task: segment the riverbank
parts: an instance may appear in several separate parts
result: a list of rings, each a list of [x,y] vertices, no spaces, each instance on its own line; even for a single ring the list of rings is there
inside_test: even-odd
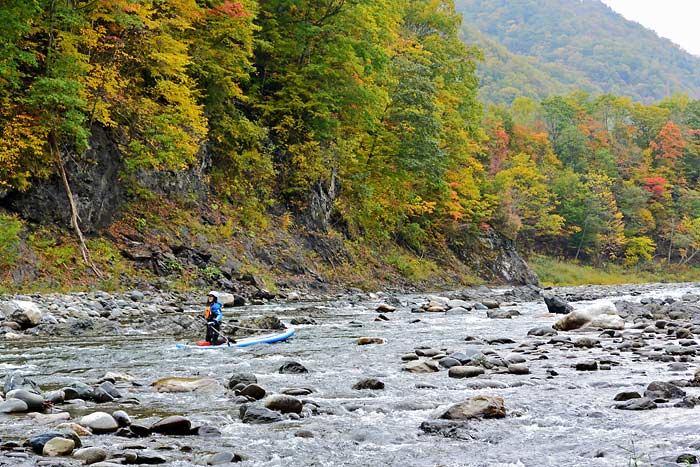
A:
[[[539,255],[528,258],[528,264],[538,276],[543,286],[555,286],[618,285],[636,283],[636,284],[655,282],[672,283],[700,281],[700,268],[674,265],[670,266],[664,263],[649,263],[641,267],[626,267],[612,263],[597,267],[572,260],[567,260]]]
[[[110,466],[161,461],[174,466],[211,465],[235,461],[244,466],[350,465],[465,466],[528,465],[617,466],[648,459],[655,465],[677,465],[682,455],[696,455],[696,406],[700,400],[695,374],[700,347],[694,337],[700,333],[700,287],[696,284],[634,284],[625,286],[553,288],[472,288],[437,294],[351,293],[334,296],[308,295],[224,308],[228,325],[271,315],[298,329],[294,338],[284,343],[241,350],[175,350],[174,343],[200,337],[203,330],[187,318],[201,308],[200,296],[159,292],[60,294],[11,297],[34,302],[41,313],[40,323],[0,339],[0,367],[6,401],[0,403],[0,462],[77,466],[88,453]],[[559,298],[574,310],[569,318],[549,313],[542,294]],[[54,437],[73,442],[56,441],[45,451],[46,440]],[[84,310],[88,317],[68,316]],[[79,443],[93,451],[76,451]]]

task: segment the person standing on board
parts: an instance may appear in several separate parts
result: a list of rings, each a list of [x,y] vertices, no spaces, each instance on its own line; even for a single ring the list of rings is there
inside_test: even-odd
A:
[[[218,292],[211,291],[207,296],[207,306],[204,315],[207,325],[206,337],[205,340],[211,345],[217,345],[220,327],[223,319],[222,306],[218,301]]]

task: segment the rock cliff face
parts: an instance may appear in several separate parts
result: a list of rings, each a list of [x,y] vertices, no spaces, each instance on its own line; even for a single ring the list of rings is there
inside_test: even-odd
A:
[[[95,127],[90,140],[90,148],[82,159],[66,158],[66,169],[78,210],[81,227],[85,233],[94,233],[107,227],[119,217],[122,209],[129,201],[131,188],[138,187],[154,193],[182,199],[200,200],[206,197],[207,187],[202,166],[181,172],[161,171],[134,171],[127,176],[124,163],[117,144],[113,140],[109,132],[100,127]],[[70,228],[70,214],[67,197],[59,176],[53,176],[48,179],[35,181],[30,190],[24,193],[13,192],[3,197],[0,192],[0,206],[20,214],[24,219],[43,224],[57,224],[65,228]]]
[[[116,217],[127,200],[126,191],[118,176],[124,169],[117,146],[105,131],[99,128],[94,131],[90,141],[90,149],[86,152],[84,160],[78,161],[71,159],[66,161],[66,168],[78,210],[81,226],[86,233],[91,233],[110,224]],[[67,197],[62,184],[58,176],[53,176],[47,180],[35,182],[28,192],[22,193],[12,193],[0,202],[2,206],[21,215],[24,219],[43,224],[57,224],[70,228],[70,213]]]
[[[480,235],[476,241],[464,246],[452,247],[458,257],[472,266],[479,276],[490,282],[501,282],[509,284],[526,285],[539,285],[539,279],[516,250],[512,241],[492,230]]]

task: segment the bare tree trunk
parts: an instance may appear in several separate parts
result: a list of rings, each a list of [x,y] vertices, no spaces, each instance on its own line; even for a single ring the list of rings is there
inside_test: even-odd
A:
[[[669,247],[668,252],[667,263],[669,264],[671,263],[671,259],[673,243],[673,237],[675,229],[675,218],[672,218],[672,223],[669,242]]]
[[[581,239],[578,245],[575,257],[575,260],[578,260],[581,248],[585,238],[586,228],[587,230],[588,217],[585,217],[583,228],[581,234]]]
[[[82,232],[80,228],[77,208],[67,176],[65,168],[56,139],[55,135],[52,131],[49,135],[49,146],[57,168],[60,174],[69,203],[71,214],[71,225],[78,239],[82,257],[86,265],[89,266],[98,278],[103,279],[104,276],[91,259],[89,250],[87,246]]]

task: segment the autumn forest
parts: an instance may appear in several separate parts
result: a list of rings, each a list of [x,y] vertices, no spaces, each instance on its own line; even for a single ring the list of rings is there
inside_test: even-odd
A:
[[[628,97],[576,91],[539,100],[521,96],[504,105],[479,101],[480,49],[461,41],[462,18],[450,0],[32,0],[4,0],[0,10],[0,197],[26,191],[47,178],[60,175],[65,162],[85,158],[95,128],[104,129],[116,144],[125,166],[122,180],[139,171],[183,171],[203,165],[216,202],[229,206],[242,220],[279,207],[300,216],[310,208],[310,192],[334,192],[328,225],[348,240],[377,246],[390,241],[417,255],[466,242],[491,230],[513,241],[517,249],[596,264],[615,263],[633,268],[649,262],[690,265],[700,260],[700,101],[676,93],[650,105]],[[15,214],[0,211],[0,229],[16,218]]]

